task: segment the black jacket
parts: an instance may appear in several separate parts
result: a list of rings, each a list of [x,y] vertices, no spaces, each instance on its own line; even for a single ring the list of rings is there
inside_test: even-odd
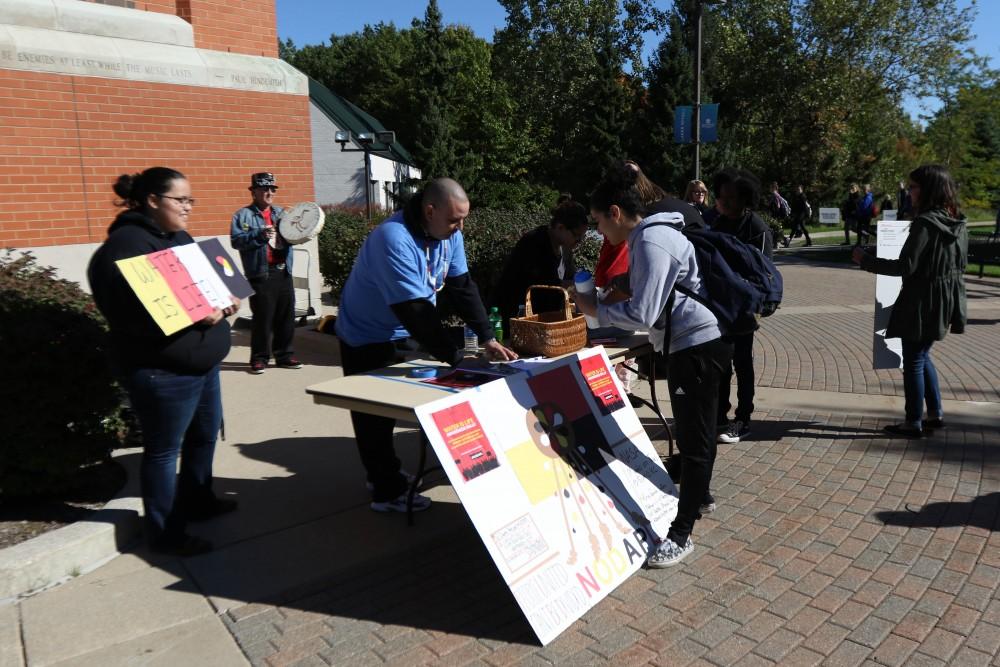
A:
[[[523,235],[517,242],[508,257],[500,278],[491,295],[491,304],[498,307],[503,319],[504,328],[507,332],[509,319],[517,316],[519,306],[526,303],[526,292],[531,285],[560,286],[561,280],[557,272],[562,257],[554,253],[549,234],[549,225],[541,225]],[[532,296],[532,308],[535,313],[563,310],[565,299],[550,291],[536,291]],[[573,280],[572,267],[566,266],[565,280]]]
[[[156,368],[184,374],[199,374],[207,372],[228,354],[230,347],[230,327],[226,319],[213,326],[195,324],[168,336],[164,334],[129,286],[115,262],[124,259],[194,242],[192,237],[185,231],[171,233],[163,232],[147,215],[134,211],[125,211],[118,216],[108,230],[108,238],[92,257],[88,269],[88,277],[95,302],[110,325],[113,359],[121,373],[136,368]]]
[[[773,246],[770,228],[755,212],[747,210],[739,221],[723,216],[714,209],[709,213],[715,215],[706,217],[709,226],[712,230],[732,234],[742,241],[762,251],[767,258],[773,258]]]

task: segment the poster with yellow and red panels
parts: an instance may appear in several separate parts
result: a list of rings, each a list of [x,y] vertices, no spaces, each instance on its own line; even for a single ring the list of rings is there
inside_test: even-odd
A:
[[[418,408],[416,414],[427,437],[499,571],[542,644],[551,641],[643,565],[649,552],[664,539],[677,510],[677,491],[636,414],[627,400],[603,348],[595,348],[539,366],[528,366],[524,372],[474,387]]]
[[[252,288],[235,267],[235,263],[216,238],[195,243],[186,244],[147,254],[116,261],[123,276],[156,323],[166,335],[170,335],[208,316],[216,309],[224,309],[232,304],[232,297],[245,298],[253,294]]]

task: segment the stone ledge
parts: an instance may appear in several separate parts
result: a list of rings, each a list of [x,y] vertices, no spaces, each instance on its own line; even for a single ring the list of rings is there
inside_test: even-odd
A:
[[[177,16],[76,0],[0,0],[0,16],[5,24],[97,36],[116,37],[189,47],[194,47],[193,26]]]
[[[208,50],[141,39],[130,39],[0,23],[0,68],[5,69],[113,79],[308,96],[308,80],[304,75],[280,59]],[[5,0],[0,0],[0,17],[4,9]],[[91,4],[74,0],[82,5]]]
[[[136,491],[138,480],[138,456],[132,456],[134,470],[126,466],[128,481],[120,494],[88,518],[38,536],[0,551],[0,600],[25,596],[37,592],[94,569],[118,554],[139,535],[142,503]],[[141,449],[116,450],[116,455],[141,452]]]

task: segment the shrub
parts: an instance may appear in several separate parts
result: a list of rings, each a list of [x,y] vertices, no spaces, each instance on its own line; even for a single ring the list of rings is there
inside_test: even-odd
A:
[[[330,286],[332,299],[337,302],[361,246],[371,229],[387,217],[388,213],[379,208],[373,217],[373,221],[370,225],[365,218],[364,209],[331,208],[326,211],[324,226],[318,238],[319,268],[326,284]]]
[[[758,214],[769,228],[771,232],[773,242],[776,246],[780,242],[784,235],[784,228],[781,221],[778,220],[767,212],[760,210],[762,211],[757,211]]]
[[[4,353],[4,380],[0,385],[0,403],[3,407],[3,444],[0,448],[0,497],[39,495],[58,492],[68,488],[81,467],[109,460],[112,448],[120,444],[124,433],[121,394],[111,375],[106,354],[109,339],[105,324],[89,295],[83,292],[77,283],[55,278],[53,268],[37,266],[30,252],[17,257],[8,249],[0,258],[0,344]]]

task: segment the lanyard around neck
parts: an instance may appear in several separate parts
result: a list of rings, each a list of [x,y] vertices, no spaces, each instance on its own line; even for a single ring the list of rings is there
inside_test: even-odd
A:
[[[432,268],[430,245],[426,239],[424,245],[425,252],[427,281],[435,293],[441,291],[444,287],[445,275],[447,270],[448,260],[447,262],[448,240],[441,241],[441,251],[434,266]],[[437,284],[440,277],[440,285]]]

